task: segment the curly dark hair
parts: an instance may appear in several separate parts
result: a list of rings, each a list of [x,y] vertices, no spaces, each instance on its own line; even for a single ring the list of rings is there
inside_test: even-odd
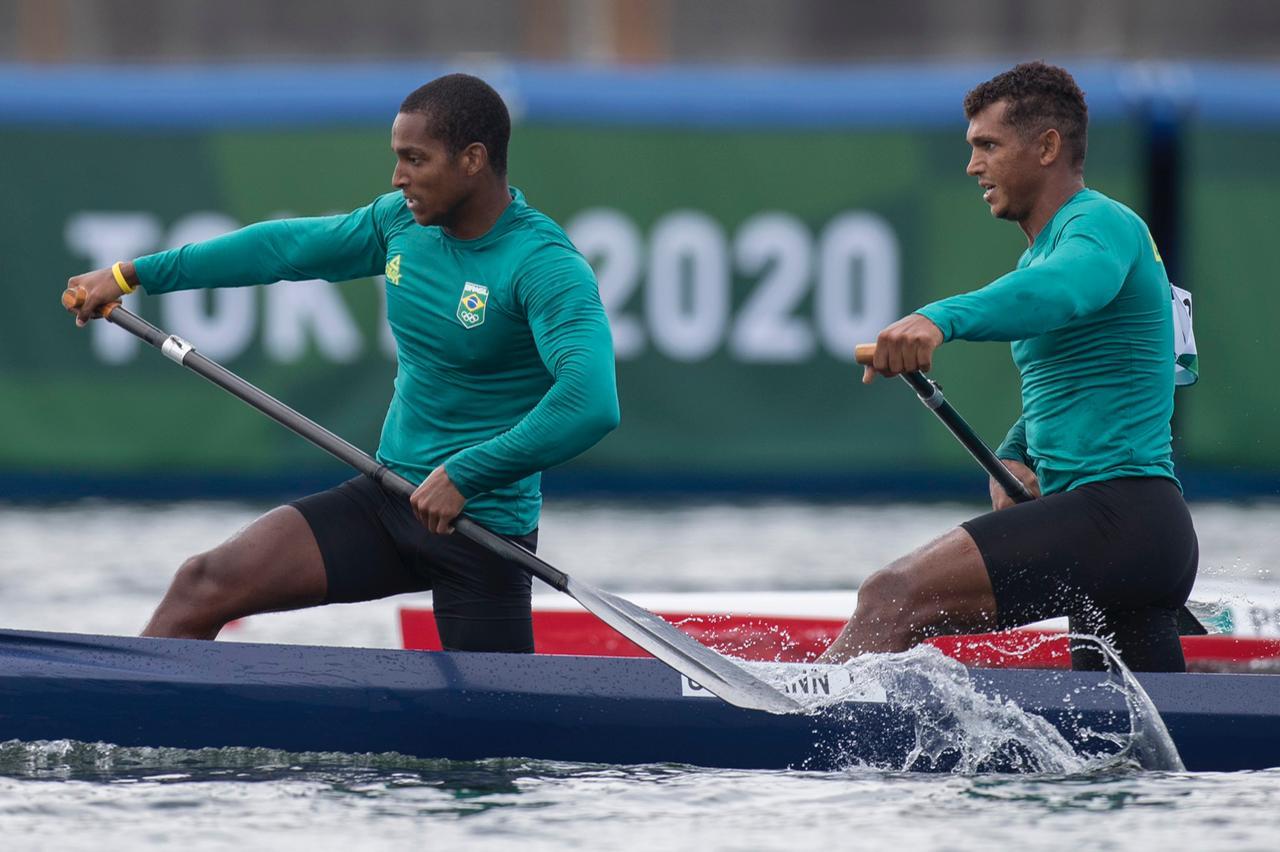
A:
[[[466,74],[456,73],[440,77],[416,89],[405,98],[398,110],[402,113],[418,113],[427,116],[430,135],[443,142],[452,157],[473,143],[478,142],[485,146],[492,169],[499,177],[507,173],[507,152],[511,129],[509,112],[500,95],[482,79]]]
[[[973,88],[966,96],[963,104],[966,117],[970,119],[987,107],[1002,100],[1009,101],[1003,120],[1025,138],[1052,128],[1058,130],[1071,154],[1071,164],[1077,168],[1083,167],[1087,146],[1088,113],[1084,94],[1068,71],[1060,67],[1038,61],[1020,64]]]

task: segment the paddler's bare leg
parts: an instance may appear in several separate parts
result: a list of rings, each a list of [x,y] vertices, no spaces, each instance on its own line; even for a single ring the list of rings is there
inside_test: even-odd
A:
[[[838,637],[818,659],[825,663],[838,663],[865,653],[904,651],[930,636],[995,629],[996,601],[983,559],[973,539],[964,529],[956,528],[870,576],[859,588],[856,612]]]
[[[191,557],[181,566],[142,635],[156,637],[214,639],[226,623],[256,613],[303,608],[323,603],[327,590],[327,579],[323,558],[309,524],[298,510],[288,505],[270,511],[220,545],[207,552]]]

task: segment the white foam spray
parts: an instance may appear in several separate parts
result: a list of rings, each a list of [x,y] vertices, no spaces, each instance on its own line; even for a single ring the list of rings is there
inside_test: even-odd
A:
[[[1098,646],[1107,660],[1110,677],[1102,686],[1121,693],[1128,709],[1130,721],[1130,734],[1120,753],[1146,770],[1184,772],[1185,767],[1176,746],[1157,708],[1131,670],[1125,665],[1109,642],[1096,636],[1075,634],[1070,634],[1070,640],[1089,642]]]
[[[1092,739],[1111,746],[1096,753],[1077,748],[1053,723],[1001,696],[992,696],[975,687],[967,667],[926,644],[902,653],[862,655],[838,667],[849,676],[836,691],[794,689],[797,665],[760,663],[748,664],[757,675],[787,691],[811,713],[849,718],[849,735],[818,744],[823,763],[850,766],[867,764],[857,745],[860,733],[855,722],[857,712],[848,702],[879,694],[890,708],[910,714],[914,728],[914,743],[898,765],[875,767],[905,771],[945,769],[955,773],[1014,772],[1081,774],[1133,765],[1149,770],[1182,771],[1184,767],[1167,729],[1149,696],[1110,646],[1095,637],[1072,637],[1100,644],[1111,666],[1110,677],[1097,686],[1121,694],[1130,720],[1128,735],[1093,731],[1080,726],[1081,740]],[[1045,677],[1060,678],[1061,671],[1046,670]]]

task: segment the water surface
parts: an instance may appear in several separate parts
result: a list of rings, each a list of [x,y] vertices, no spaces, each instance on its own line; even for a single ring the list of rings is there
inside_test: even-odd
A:
[[[736,850],[818,848],[1042,849],[1275,848],[1280,824],[1280,770],[1232,774],[1151,772],[1096,762],[1036,775],[923,775],[852,767],[839,772],[713,770],[675,765],[621,767],[512,759],[465,762],[421,760],[397,755],[290,754],[258,749],[183,750],[114,748],[108,744],[7,743],[0,748],[0,838],[12,849],[291,849],[324,850],[436,848]],[[851,505],[762,502],[736,505],[550,504],[545,515],[541,553],[552,562],[589,583],[623,593],[638,591],[851,588],[887,561],[980,510],[979,505]],[[0,623],[8,627],[130,634],[140,629],[184,555],[217,543],[267,507],[227,503],[149,504],[86,503],[52,508],[0,506]],[[1202,547],[1202,574],[1222,582],[1280,583],[1280,506],[1193,505]],[[393,601],[252,618],[228,631],[223,638],[392,647],[399,644]]]

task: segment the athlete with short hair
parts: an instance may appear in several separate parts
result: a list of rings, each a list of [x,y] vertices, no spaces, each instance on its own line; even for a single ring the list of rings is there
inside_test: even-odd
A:
[[[363,476],[273,510],[212,550],[183,563],[143,635],[213,639],[230,620],[254,614],[431,589],[442,645],[451,650],[533,652],[529,573],[465,538],[448,534],[461,511],[495,532],[535,549],[541,502],[540,471],[577,456],[617,426],[619,416],[611,336],[592,269],[560,228],[507,184],[508,111],[496,91],[474,76],[455,74],[435,79],[406,97],[392,126],[392,147],[397,159],[391,192],[346,215],[262,222],[221,237],[74,277],[67,284],[88,291],[76,321],[82,325],[135,286],[154,293],[319,278],[342,281],[385,273],[387,316],[397,344],[397,375],[377,454],[379,462],[420,485],[408,504],[391,497]]]
[[[1170,427],[1174,386],[1174,337],[1170,286],[1161,257],[1146,226],[1132,210],[1083,184],[1088,113],[1083,94],[1066,70],[1038,62],[1019,65],[970,91],[964,102],[971,156],[966,172],[976,178],[993,216],[1018,223],[1030,242],[1016,269],[979,290],[936,301],[882,330],[864,380],[931,368],[933,351],[947,340],[1008,340],[1021,377],[1022,411],[996,455],[1039,499],[1016,506],[993,479],[989,484],[994,512],[975,518],[872,575],[860,588],[856,613],[822,659],[834,663],[865,652],[901,651],[929,636],[1005,628],[1066,615],[1074,632],[1108,637],[1133,670],[1184,671],[1176,614],[1193,588],[1198,559],[1197,538],[1173,468]],[[1106,664],[1095,643],[1072,642],[1073,667],[1093,670]]]

